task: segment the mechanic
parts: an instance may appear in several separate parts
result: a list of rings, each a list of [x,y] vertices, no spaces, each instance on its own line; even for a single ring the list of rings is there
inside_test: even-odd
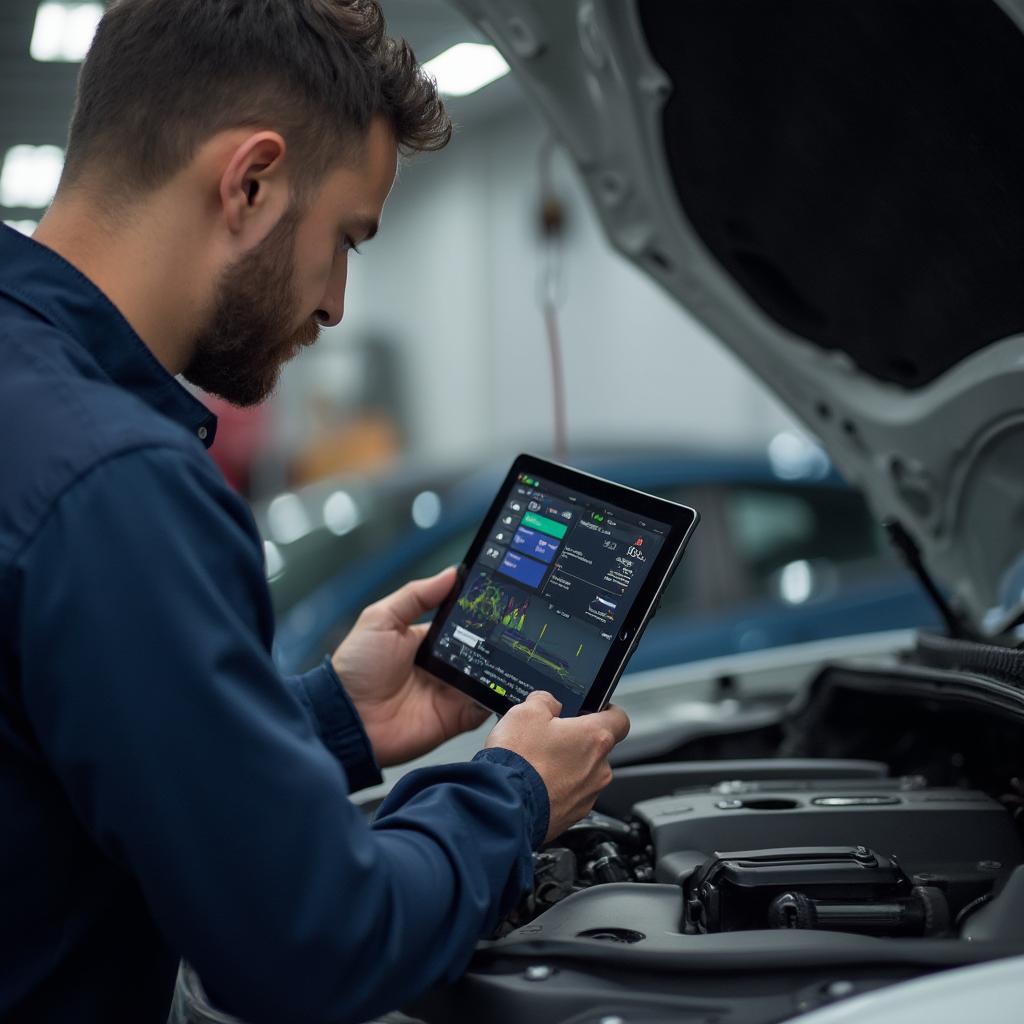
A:
[[[215,420],[174,376],[245,406],[271,394],[282,364],[342,318],[347,260],[376,230],[401,152],[439,149],[452,133],[445,109],[406,45],[388,38],[375,0],[120,0],[109,7],[83,66],[61,186],[33,241],[0,227],[0,733],[0,1018],[6,1022],[163,1022],[168,1012],[179,956],[194,963],[215,1004],[250,1021],[358,1021],[396,1007],[464,970],[473,948],[530,882],[531,849],[584,815],[610,777],[607,755],[629,726],[620,709],[563,721],[555,698],[537,693],[503,717],[472,762],[411,772],[392,790],[371,826],[348,793],[381,780],[378,766],[402,763],[483,722],[485,710],[412,666],[423,614],[436,607],[453,585],[453,571],[410,584],[367,610],[333,656],[304,677],[281,679],[270,657],[273,625],[259,538],[246,505],[229,490],[205,451],[214,438]]]

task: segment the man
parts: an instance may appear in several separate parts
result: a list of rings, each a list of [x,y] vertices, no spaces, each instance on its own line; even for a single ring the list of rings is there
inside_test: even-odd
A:
[[[482,709],[412,667],[422,617],[454,583],[451,571],[414,583],[367,610],[333,657],[307,676],[282,681],[270,660],[272,618],[252,516],[222,482],[203,448],[213,439],[214,419],[173,378],[178,374],[240,405],[256,403],[271,392],[283,363],[342,317],[347,260],[376,230],[401,150],[439,149],[451,134],[447,115],[407,47],[387,38],[375,0],[120,0],[107,11],[82,72],[61,187],[34,239],[0,234],[0,765],[0,1020],[155,1023],[165,1018],[180,955],[193,962],[217,1005],[251,1021],[357,1021],[405,1002],[464,969],[476,939],[494,925],[530,879],[530,850],[584,814],[610,776],[606,756],[629,726],[621,710],[561,721],[555,699],[538,693],[504,717],[473,762],[411,773],[393,790],[371,828],[347,794],[380,778],[377,765],[401,763],[482,722]]]

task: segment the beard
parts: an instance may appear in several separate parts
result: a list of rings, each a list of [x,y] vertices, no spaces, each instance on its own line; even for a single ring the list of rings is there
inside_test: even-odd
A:
[[[294,287],[295,243],[299,218],[298,211],[287,212],[262,243],[225,270],[217,287],[212,311],[196,336],[193,356],[182,375],[194,385],[237,406],[246,407],[261,403],[273,393],[285,363],[318,339],[322,327],[312,317],[297,331],[294,327],[298,303]]]

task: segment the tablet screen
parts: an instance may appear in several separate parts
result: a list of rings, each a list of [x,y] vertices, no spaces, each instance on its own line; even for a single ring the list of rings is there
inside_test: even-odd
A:
[[[443,622],[428,637],[433,657],[461,676],[459,687],[473,694],[472,681],[510,705],[522,701],[534,688],[549,690],[563,705],[563,716],[578,714],[596,680],[673,528],[670,523],[644,516],[570,485],[522,470],[512,476],[485,524],[486,538],[462,576],[457,596],[445,605]]]

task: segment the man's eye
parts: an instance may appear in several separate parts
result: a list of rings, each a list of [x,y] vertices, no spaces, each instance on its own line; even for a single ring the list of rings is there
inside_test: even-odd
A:
[[[353,252],[358,255],[360,251],[352,238],[346,235],[343,240],[340,247],[343,252]]]

